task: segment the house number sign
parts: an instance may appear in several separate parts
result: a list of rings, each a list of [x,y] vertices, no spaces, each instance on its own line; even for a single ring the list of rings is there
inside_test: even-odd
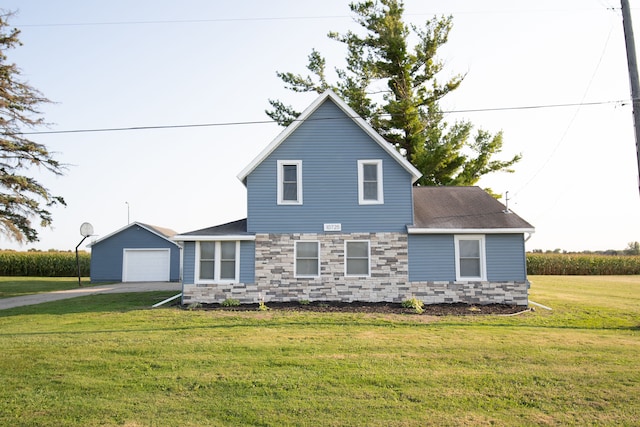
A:
[[[325,223],[324,226],[324,231],[327,232],[337,232],[341,231],[341,223]]]

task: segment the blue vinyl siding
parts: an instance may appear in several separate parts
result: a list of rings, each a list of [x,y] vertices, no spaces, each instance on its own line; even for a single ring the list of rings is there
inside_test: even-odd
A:
[[[247,176],[248,214],[248,231],[262,233],[323,232],[323,223],[341,223],[343,233],[359,232],[406,231],[406,225],[412,223],[412,190],[411,175],[341,110],[332,101],[327,100],[262,162]],[[383,163],[384,205],[358,205],[358,160],[370,160],[381,159]],[[303,205],[277,205],[277,164],[277,160],[302,160]]]
[[[499,235],[486,235],[487,277],[489,281],[522,281],[526,280],[526,260],[524,238],[523,234],[503,234]]]
[[[241,241],[240,244],[240,279],[239,277],[241,283],[251,284],[255,283],[255,241]]]
[[[408,235],[408,241],[409,271],[409,281],[452,281],[456,280],[454,237],[453,235]]]
[[[409,281],[456,281],[454,235],[409,235],[408,241],[409,249]],[[487,281],[521,281],[526,280],[526,261],[523,238],[523,234],[498,234],[494,235],[488,234],[485,238],[485,245],[487,276]]]
[[[91,248],[91,282],[121,281],[123,273],[123,249],[146,249],[167,248],[171,250],[170,261],[170,281],[178,281],[180,278],[180,250],[177,245],[137,225],[131,226],[112,236],[95,244]]]
[[[193,284],[195,279],[195,242],[184,242],[183,257],[183,283],[189,284]]]

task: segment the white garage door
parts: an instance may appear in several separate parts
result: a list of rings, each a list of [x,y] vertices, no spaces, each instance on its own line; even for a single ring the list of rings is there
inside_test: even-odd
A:
[[[170,249],[124,249],[123,278],[123,282],[167,281],[170,281]]]

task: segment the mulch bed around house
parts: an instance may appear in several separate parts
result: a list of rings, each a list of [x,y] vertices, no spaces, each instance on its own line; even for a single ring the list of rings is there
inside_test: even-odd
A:
[[[353,302],[315,301],[304,305],[299,302],[269,302],[265,304],[268,309],[274,311],[306,312],[369,313],[392,314],[408,314],[417,315],[414,309],[402,307],[401,303],[378,302],[374,303],[368,302]],[[505,315],[514,314],[530,310],[526,307],[501,304],[479,305],[473,305],[461,303],[453,304],[439,304],[425,305],[423,315],[439,316],[454,315],[460,316],[469,315]],[[196,308],[206,310],[235,311],[256,311],[260,308],[258,304],[243,304],[233,307],[226,307],[219,304],[201,304]]]

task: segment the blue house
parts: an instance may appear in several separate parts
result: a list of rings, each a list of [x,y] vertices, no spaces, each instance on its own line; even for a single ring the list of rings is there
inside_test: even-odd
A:
[[[134,222],[114,232],[91,243],[91,282],[157,282],[180,281],[180,267],[181,249],[180,245],[171,239],[177,232],[166,228],[154,226],[137,222]]]
[[[414,296],[429,304],[461,302],[479,304],[502,303],[525,306],[529,301],[524,244],[526,236],[534,232],[534,228],[478,187],[417,187],[413,185],[422,174],[332,91],[321,95],[237,176],[247,187],[248,210],[246,219],[178,235],[173,239],[183,243],[183,303],[212,303],[231,298],[244,302],[317,300],[332,301],[401,301]]]

